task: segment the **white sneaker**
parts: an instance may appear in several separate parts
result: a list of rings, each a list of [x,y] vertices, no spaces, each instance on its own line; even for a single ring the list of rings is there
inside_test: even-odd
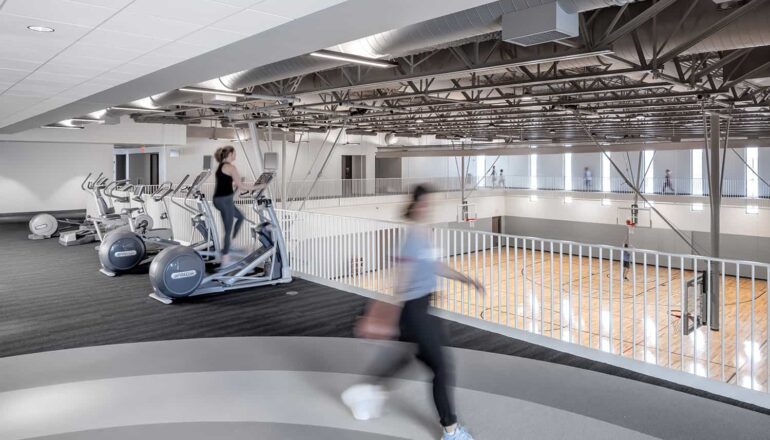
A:
[[[222,255],[220,265],[220,267],[226,267],[232,264],[237,259],[234,257],[228,253],[229,254]]]
[[[452,434],[445,432],[440,440],[474,440],[470,433],[469,433],[467,429],[459,425],[457,425],[456,429]]]
[[[341,396],[343,403],[350,408],[354,418],[358,420],[367,420],[379,417],[382,413],[383,408],[387,397],[387,392],[380,386],[368,384],[357,384],[344,391]]]

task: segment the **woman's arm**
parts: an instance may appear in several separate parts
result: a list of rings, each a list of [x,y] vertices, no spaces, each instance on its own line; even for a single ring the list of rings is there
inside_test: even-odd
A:
[[[256,188],[252,185],[246,184],[241,181],[241,177],[237,169],[234,165],[228,163],[223,167],[222,172],[227,175],[231,176],[235,189],[242,191],[250,191]]]
[[[436,273],[438,276],[459,281],[473,286],[483,294],[486,292],[484,286],[477,281],[453,269],[447,265],[440,262],[436,262]]]

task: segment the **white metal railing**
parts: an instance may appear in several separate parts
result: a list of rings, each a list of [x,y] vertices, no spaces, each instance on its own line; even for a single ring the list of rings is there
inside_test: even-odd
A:
[[[434,306],[460,315],[553,338],[569,343],[747,388],[767,392],[770,369],[768,322],[767,278],[770,264],[634,249],[624,254],[624,248],[492,233],[474,230],[432,227],[434,245],[443,262],[483,283],[488,294],[484,295],[460,283],[443,279],[434,300]],[[402,223],[331,215],[305,211],[277,210],[288,248],[291,268],[300,275],[308,275],[339,284],[391,295],[397,273],[397,257],[406,237],[406,225]],[[175,238],[188,243],[197,239],[188,213],[170,202],[169,217]],[[246,224],[232,246],[248,250],[253,244]],[[248,201],[237,202],[248,219],[257,221]],[[215,214],[216,227],[223,230],[219,216]],[[628,269],[624,274],[623,261],[628,260]]]
[[[767,392],[770,372],[767,287],[768,264],[634,249],[628,252],[628,271],[623,270],[624,248],[448,228],[433,228],[434,244],[443,262],[482,282],[487,292],[486,297],[459,282],[443,280],[434,300],[434,306],[475,319],[558,339],[562,341],[744,387]],[[384,294],[393,294],[397,267],[396,256],[407,235],[405,224],[314,213],[278,210],[288,247],[293,271],[337,283]]]

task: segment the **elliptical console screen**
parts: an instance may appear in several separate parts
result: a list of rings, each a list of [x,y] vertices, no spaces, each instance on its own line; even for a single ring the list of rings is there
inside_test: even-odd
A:
[[[272,180],[274,176],[274,173],[269,173],[265,172],[260,175],[255,183],[255,185],[268,185]]]

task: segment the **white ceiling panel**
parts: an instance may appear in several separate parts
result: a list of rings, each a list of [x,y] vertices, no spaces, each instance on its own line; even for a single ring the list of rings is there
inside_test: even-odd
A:
[[[115,31],[131,34],[140,34],[159,39],[171,41],[176,40],[200,29],[202,25],[193,23],[167,19],[148,15],[144,15],[136,13],[124,12],[106,22],[100,29]]]
[[[155,49],[169,42],[170,41],[145,36],[137,34],[131,34],[101,29],[96,29],[81,39],[78,45],[89,45],[123,49],[127,49],[142,54]]]
[[[85,56],[83,57],[98,58],[109,60],[127,62],[144,54],[144,52],[137,50],[132,50],[124,48],[111,47],[98,45],[93,45],[79,44],[69,48],[64,52],[62,54],[62,58],[66,60],[68,57]]]
[[[69,80],[65,79],[54,81],[50,81],[32,78],[31,75],[25,81],[16,84],[13,88],[20,90],[27,90],[32,91],[38,89],[63,90],[72,87],[74,84]]]
[[[91,76],[64,75],[60,74],[54,74],[47,72],[36,71],[30,74],[24,81],[42,81],[52,83],[56,83],[70,86],[81,83],[90,79]]]
[[[244,33],[250,35],[255,34],[290,21],[289,19],[283,17],[254,10],[245,10],[219,21],[210,27],[217,29],[222,29],[234,32]]]
[[[214,31],[210,29],[205,29],[194,33],[182,39],[181,42],[189,44],[203,47],[209,50],[229,44],[242,39],[248,36],[243,34],[218,29]]]
[[[86,69],[94,71],[93,76],[96,77],[100,73],[114,68],[126,62],[123,60],[114,60],[101,57],[94,57],[78,55],[72,55],[65,52],[47,64],[40,69],[67,69],[72,68],[74,73]]]
[[[47,61],[65,48],[66,44],[38,42],[32,43],[28,42],[23,45],[13,44],[0,44],[0,59],[16,59],[26,61],[35,62],[39,64]]]
[[[0,81],[6,82],[10,82],[14,83],[26,77],[29,73],[28,71],[24,71],[11,69],[4,69],[0,68]]]
[[[18,70],[31,71],[35,69],[39,64],[31,61],[27,61],[23,60],[15,59],[0,58],[0,69],[11,69]]]
[[[14,97],[18,106],[10,117],[0,119],[0,128],[122,84],[270,29],[300,17],[340,3],[359,3],[355,0],[4,0],[0,16],[0,96]],[[25,28],[30,25],[47,25],[56,29],[53,33],[34,33]],[[231,65],[252,64],[251,59],[242,63],[229,57]],[[312,40],[312,35],[296,35],[297,40]],[[205,61],[213,66],[220,64],[216,58]],[[43,97],[45,102],[29,105],[34,100],[38,101]],[[199,65],[203,71],[218,70]],[[120,91],[117,96],[134,95]],[[259,65],[259,60],[254,60],[252,65]],[[308,44],[298,41],[299,46]],[[467,0],[472,3],[480,0]]]
[[[90,27],[81,26],[27,18],[0,12],[0,41],[13,41],[17,45],[22,45],[29,41],[34,42],[43,42],[47,43],[53,41],[59,43],[70,43],[75,41],[89,31]],[[31,25],[40,25],[54,28],[55,32],[47,33],[35,32],[26,28]],[[0,11],[6,11],[4,8]]]
[[[115,9],[119,9],[124,7],[134,0],[69,0],[75,3],[79,3],[92,6],[98,6]]]
[[[4,14],[14,15],[43,20],[51,22],[64,23],[83,26],[92,27],[96,26],[108,18],[116,12],[116,9],[73,2],[66,0],[7,0],[2,10]]]
[[[27,87],[23,85],[17,85],[4,92],[3,96],[14,96],[36,98],[47,98],[48,96],[55,95],[67,89],[62,87],[61,88],[49,87],[44,88],[42,87]]]
[[[266,0],[250,8],[256,10],[267,13],[294,19],[319,11],[343,2],[344,0]]]
[[[265,0],[213,0],[218,3],[222,3],[233,6],[241,8],[247,8],[259,4]]]
[[[243,9],[226,4],[208,0],[165,0],[161,1],[155,0],[137,0],[124,10],[125,12],[148,16],[155,16],[203,25],[207,25],[211,23],[224,18]]]
[[[85,62],[77,63],[72,60],[64,59],[64,61],[57,61],[58,59],[41,66],[36,72],[39,73],[44,73],[52,75],[62,75],[75,76],[87,78],[92,78],[115,65],[110,65],[103,67],[93,65],[92,60],[90,59],[84,59]]]

